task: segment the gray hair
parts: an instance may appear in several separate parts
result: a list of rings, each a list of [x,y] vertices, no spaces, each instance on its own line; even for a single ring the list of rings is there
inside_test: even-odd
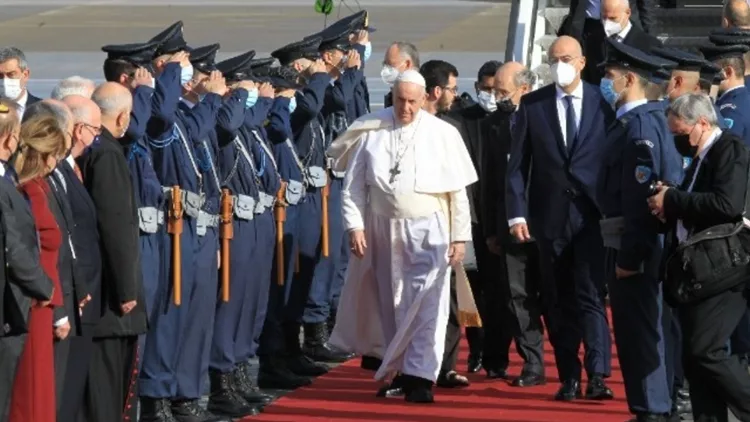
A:
[[[26,59],[25,54],[19,49],[15,47],[4,47],[0,49],[0,63],[3,63],[13,59],[15,59],[18,61],[19,67],[22,71],[28,70],[28,63]]]
[[[77,76],[71,76],[60,81],[52,91],[51,98],[60,100],[69,95],[78,95],[89,99],[96,86],[92,80]]]
[[[514,83],[516,87],[521,87],[519,86],[525,85],[529,86],[529,89],[533,89],[533,88],[537,82],[537,75],[532,71],[527,68],[525,68],[517,72],[514,76]]]
[[[415,69],[419,69],[421,65],[418,51],[415,45],[411,43],[400,41],[398,41],[391,44],[396,46],[402,58],[411,60]]]
[[[69,127],[73,125],[72,116],[66,106],[46,101],[40,101],[27,107],[23,116],[22,123],[42,115],[50,115],[56,118],[59,129],[65,133],[67,133]]]
[[[710,125],[714,127],[718,125],[718,117],[716,114],[713,103],[708,95],[702,94],[696,94],[690,93],[681,96],[674,100],[668,108],[668,112],[683,121],[688,125],[695,125],[700,118],[704,118]]]
[[[102,95],[99,89],[96,89],[90,99],[95,102],[100,109],[103,116],[115,116],[131,107],[132,105],[132,94],[128,91],[124,91],[115,95]]]

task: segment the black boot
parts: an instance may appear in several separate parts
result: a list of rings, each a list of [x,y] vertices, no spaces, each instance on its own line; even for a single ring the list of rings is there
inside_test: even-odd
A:
[[[326,365],[317,363],[304,355],[300,346],[299,337],[300,328],[299,324],[288,324],[284,326],[285,334],[285,344],[287,352],[286,358],[284,359],[285,367],[298,376],[311,377],[322,375],[328,372],[328,368]]]
[[[335,350],[328,346],[328,328],[326,323],[316,323],[314,324],[305,324],[304,329],[304,344],[303,351],[306,356],[315,361],[333,363],[342,363],[353,357],[352,355]]]
[[[208,406],[208,410],[216,414],[233,418],[241,418],[247,416],[253,416],[259,413],[258,409],[248,404],[234,389],[231,372],[223,373],[217,371],[209,370],[210,382],[210,393]]]
[[[429,380],[413,376],[404,375],[403,380],[405,396],[405,401],[412,403],[423,403],[425,404],[434,402],[434,396],[432,391],[433,383]]]
[[[140,416],[139,421],[144,422],[177,422],[171,411],[171,404],[169,400],[164,398],[158,398],[140,397]]]
[[[327,326],[328,336],[329,338],[332,333],[335,325],[336,319],[336,312],[331,309],[330,314],[327,321]]]
[[[175,400],[171,402],[171,410],[174,417],[178,422],[232,422],[231,419],[217,416],[206,410],[201,407],[197,399],[191,400]]]
[[[235,391],[248,403],[252,405],[265,405],[269,403],[273,400],[273,396],[261,392],[257,387],[253,385],[250,375],[250,364],[246,362],[238,364],[233,372],[233,378]]]
[[[260,388],[267,389],[292,390],[312,384],[311,383],[311,378],[300,376],[291,371],[287,365],[286,359],[277,357],[261,357],[257,383]]]

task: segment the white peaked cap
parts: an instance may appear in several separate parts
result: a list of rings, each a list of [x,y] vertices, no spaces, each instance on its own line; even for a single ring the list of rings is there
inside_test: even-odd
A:
[[[426,87],[426,82],[424,78],[418,71],[409,69],[403,72],[399,75],[396,81],[399,82],[406,82],[415,84],[422,87]]]

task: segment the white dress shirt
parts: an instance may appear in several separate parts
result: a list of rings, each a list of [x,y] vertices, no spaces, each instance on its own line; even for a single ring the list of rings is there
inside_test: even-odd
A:
[[[722,133],[721,129],[715,129],[714,131],[698,155],[698,163],[689,186],[686,191],[691,192],[703,160],[714,143],[718,140]],[[688,237],[688,231],[684,226],[682,220],[678,220],[676,225],[677,233],[676,233],[679,243],[684,242]]]
[[[22,119],[25,112],[26,107],[28,99],[28,91],[24,89],[22,96],[16,101],[17,109],[19,117],[19,119]]]
[[[633,26],[629,19],[627,23],[627,24],[619,33],[614,35],[613,37],[615,41],[622,43],[623,41],[627,36],[631,30]]]

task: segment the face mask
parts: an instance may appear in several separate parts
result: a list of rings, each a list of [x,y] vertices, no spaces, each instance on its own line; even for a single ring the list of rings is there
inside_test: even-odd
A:
[[[290,114],[294,112],[296,108],[297,104],[296,97],[292,97],[290,100],[289,106],[289,110]]]
[[[371,42],[367,42],[365,45],[364,56],[363,58],[364,62],[367,62],[371,56],[372,52],[372,46]]]
[[[510,98],[502,98],[497,104],[497,108],[501,111],[505,113],[511,113],[515,111],[516,109],[516,105],[512,102]]]
[[[393,85],[398,77],[400,73],[397,69],[393,67],[385,64],[381,70],[381,77],[384,83],[389,85]]]
[[[606,102],[610,104],[614,109],[616,104],[616,103],[620,97],[621,93],[617,93],[614,88],[614,80],[603,78],[600,82],[600,91],[602,95]]]
[[[181,73],[180,77],[181,81],[181,85],[184,85],[188,83],[193,77],[194,70],[192,65],[188,65],[187,67],[182,67],[181,69]]]
[[[695,129],[695,126],[688,134],[674,135],[674,140],[675,146],[679,154],[685,157],[694,157],[698,150],[698,147],[691,145],[690,140],[690,136]]]
[[[622,30],[622,26],[620,23],[613,21],[609,20],[605,20],[604,23],[604,30],[607,37],[610,37],[621,32]]]
[[[248,96],[245,104],[245,108],[249,108],[253,107],[256,103],[258,99],[259,94],[258,89],[254,88],[249,90],[248,91]]]
[[[558,85],[563,88],[564,88],[572,84],[575,79],[577,75],[576,69],[570,64],[562,62],[557,62],[550,67],[551,72],[553,81]]]
[[[17,98],[21,95],[22,91],[20,79],[12,79],[7,77],[0,80],[0,97],[2,97],[13,100]]]
[[[479,105],[486,111],[490,113],[494,112],[497,108],[496,100],[492,94],[488,92],[484,91],[479,91],[477,96]]]

